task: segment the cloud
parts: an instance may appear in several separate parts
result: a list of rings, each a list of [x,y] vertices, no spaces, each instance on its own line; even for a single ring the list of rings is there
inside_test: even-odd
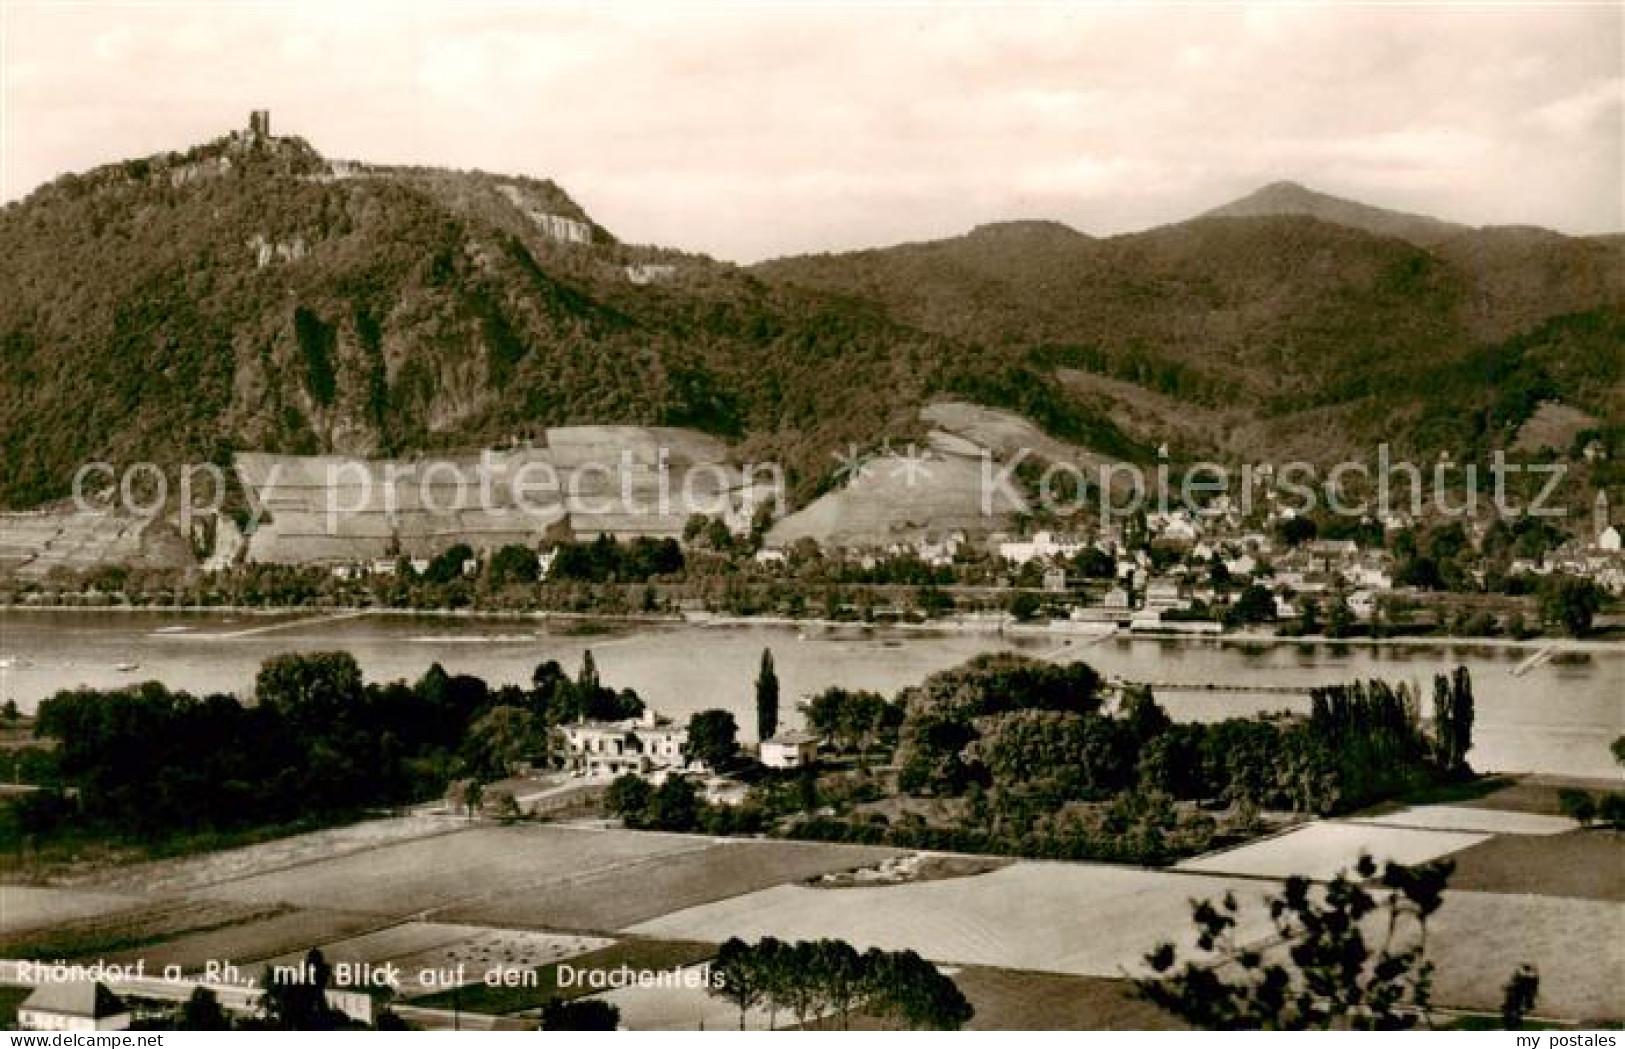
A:
[[[1621,228],[1623,11],[1619,6],[1507,7],[926,7],[446,4],[422,0],[410,4],[15,5],[7,9],[1,190],[11,200],[61,172],[204,141],[243,121],[249,108],[271,108],[274,123],[335,156],[511,171],[556,179],[617,235],[744,259],[957,233],[991,218],[1048,217],[1100,234],[1180,219],[1275,178],[1292,178],[1379,203],[1468,222],[1529,222],[1581,233]]]

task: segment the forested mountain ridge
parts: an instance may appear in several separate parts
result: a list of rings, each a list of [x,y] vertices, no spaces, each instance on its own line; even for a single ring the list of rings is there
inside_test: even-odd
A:
[[[1175,403],[1155,418],[1178,430],[1180,408],[1228,413],[1206,433],[1210,445],[1237,455],[1272,450],[1320,461],[1371,449],[1379,439],[1410,451],[1447,450],[1469,455],[1512,444],[1520,426],[1543,400],[1563,401],[1602,420],[1625,421],[1625,246],[1618,237],[1569,237],[1542,229],[1502,227],[1477,230],[1373,208],[1278,184],[1206,216],[1137,233],[1097,239],[1055,224],[1015,223],[981,227],[961,237],[859,252],[776,259],[754,269],[770,279],[881,302],[895,320],[925,330],[999,347],[1040,371],[1057,371],[1082,401],[1122,421],[1161,397]]]
[[[1333,458],[1379,434],[1397,444],[1472,448],[1503,439],[1543,400],[1561,400],[1602,419],[1622,419],[1625,241],[1524,230],[1455,231],[1428,247],[1303,215],[1214,216],[1123,237],[1093,238],[1053,222],[995,224],[948,241],[739,267],[680,251],[623,244],[551,181],[474,172],[378,166],[327,159],[302,140],[247,130],[183,152],[131,160],[58,179],[0,213],[0,507],[25,507],[63,496],[80,463],[220,459],[232,449],[383,454],[484,446],[566,423],[689,425],[728,438],[743,456],[784,460],[801,497],[828,485],[834,450],[917,435],[920,404],[944,395],[1019,411],[1061,439],[1132,459],[1171,433],[1193,454],[1245,453],[1251,442]],[[1242,421],[1186,434],[1177,417],[1242,410]],[[1161,398],[1175,410],[1148,419],[1127,410]]]
[[[646,423],[697,427],[741,443],[741,454],[784,458],[804,495],[827,481],[830,450],[915,432],[918,406],[933,393],[961,391],[1034,414],[1056,429],[1126,452],[1127,444],[1048,387],[991,354],[898,324],[870,304],[767,282],[734,266],[675,251],[621,245],[552,183],[471,172],[377,167],[326,160],[299,139],[240,132],[191,151],[130,161],[62,178],[0,212],[0,428],[4,459],[0,505],[27,506],[64,495],[77,465],[93,460],[174,462],[221,456],[231,449],[379,454],[486,445],[569,423]]]

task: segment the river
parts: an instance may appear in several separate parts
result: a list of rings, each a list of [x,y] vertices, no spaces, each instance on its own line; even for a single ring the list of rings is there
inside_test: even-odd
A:
[[[1370,676],[1415,682],[1427,693],[1433,673],[1465,664],[1472,673],[1478,709],[1471,763],[1482,771],[1523,771],[1579,776],[1619,777],[1608,746],[1625,731],[1625,651],[1595,650],[1563,654],[1517,677],[1511,672],[1530,652],[1512,647],[1426,643],[1376,646],[1202,638],[1106,638],[921,632],[769,625],[635,624],[591,633],[525,620],[419,618],[399,616],[283,618],[163,613],[0,612],[0,698],[14,699],[25,712],[56,690],[82,685],[105,688],[151,679],[188,691],[249,693],[260,662],[276,653],[340,648],[353,653],[370,679],[415,678],[436,661],[452,672],[475,673],[493,684],[527,682],[536,663],[556,658],[572,675],[590,648],[606,685],[635,688],[657,711],[681,719],[702,708],[732,709],[746,738],[754,735],[753,682],[763,648],[772,649],[787,713],[798,699],[832,685],[890,693],[983,651],[1012,650],[1066,660],[1083,659],[1105,674],[1137,680],[1266,688],[1323,684]],[[1177,719],[1208,720],[1263,710],[1306,709],[1306,696],[1270,692],[1161,690],[1157,698]]]

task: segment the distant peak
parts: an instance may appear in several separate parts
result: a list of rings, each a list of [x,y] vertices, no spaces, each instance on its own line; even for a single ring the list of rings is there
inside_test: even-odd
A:
[[[1088,238],[1085,234],[1059,221],[1030,219],[1026,220],[1008,220],[979,224],[970,231],[969,237],[988,239],[993,238],[1020,238],[1040,235],[1047,236],[1061,236],[1075,238]]]
[[[1355,207],[1364,207],[1364,205],[1323,193],[1291,180],[1278,180],[1267,184],[1216,211],[1241,208],[1245,206],[1282,209],[1320,205],[1345,205]]]
[[[1277,180],[1269,183],[1247,195],[1203,214],[1200,218],[1250,218],[1284,216],[1303,216],[1384,236],[1396,237],[1425,247],[1466,231],[1468,227],[1426,216],[1390,210],[1326,194],[1289,180]]]

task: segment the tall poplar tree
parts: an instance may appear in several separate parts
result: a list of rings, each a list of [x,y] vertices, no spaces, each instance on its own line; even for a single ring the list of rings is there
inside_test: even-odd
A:
[[[779,722],[779,705],[780,691],[771,650],[764,648],[759,673],[755,683],[758,730],[758,739],[763,740],[770,739],[776,734]]]

